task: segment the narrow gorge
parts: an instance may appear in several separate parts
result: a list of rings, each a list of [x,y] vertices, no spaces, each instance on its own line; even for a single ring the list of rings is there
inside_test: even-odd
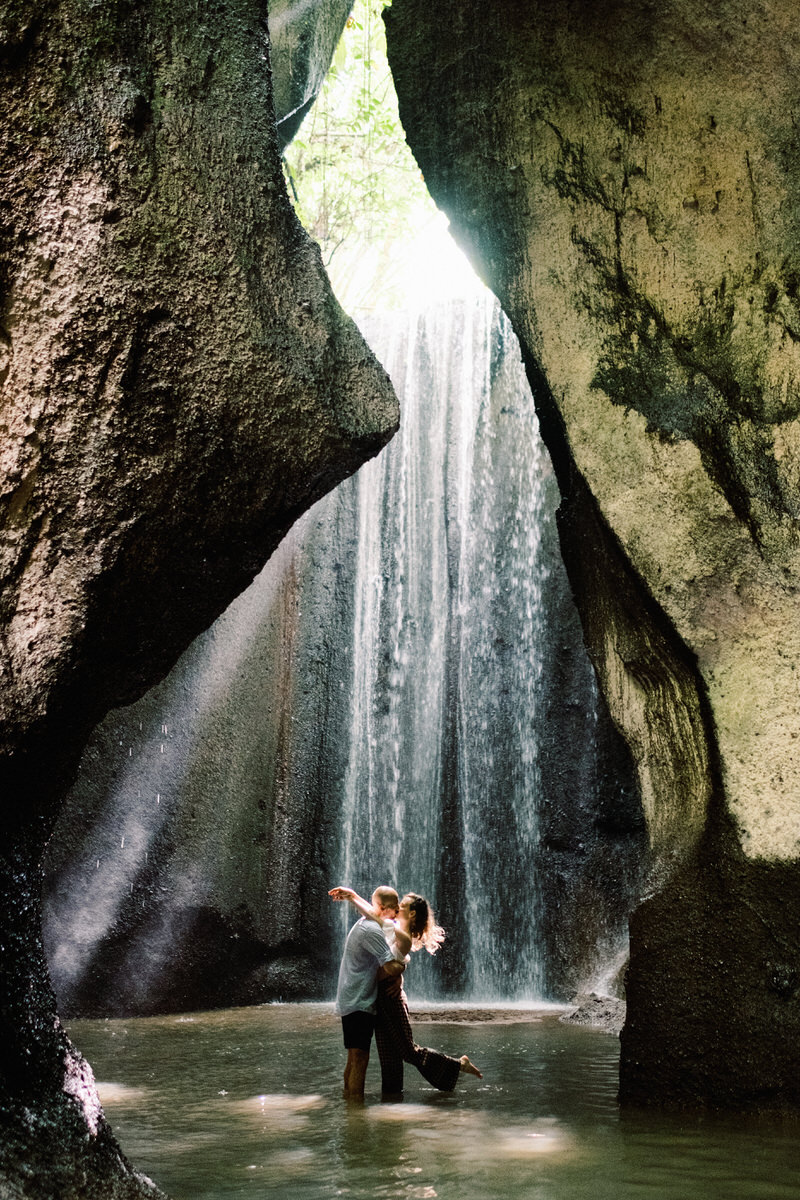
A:
[[[800,783],[797,590],[800,507],[800,144],[797,131],[800,28],[791,0],[612,0],[394,1],[384,15],[403,128],[428,189],[506,317],[492,311],[472,429],[497,405],[486,441],[402,426],[363,528],[369,475],[349,478],[395,436],[401,417],[388,373],[334,297],[318,250],[292,212],[279,157],[312,105],[349,12],[347,2],[266,5],[254,0],[94,5],[75,0],[0,1],[0,264],[2,736],[0,1189],[14,1199],[159,1195],[121,1152],[100,1105],[90,1067],[65,1034],[52,983],[68,1011],[151,1011],[309,995],[332,971],[331,955],[306,949],[325,907],[283,906],[264,923],[263,870],[281,870],[280,888],[315,898],[337,868],[365,881],[377,852],[404,875],[403,823],[422,828],[431,887],[454,883],[453,931],[477,929],[474,882],[539,899],[535,944],[509,941],[503,966],[512,994],[566,996],[622,947],[631,910],[619,1094],[624,1105],[785,1113],[800,1107]],[[497,997],[474,948],[445,977],[461,996]],[[271,720],[253,727],[247,775],[223,761],[226,721]],[[501,398],[513,328],[532,390],[512,405]],[[536,872],[520,874],[474,801],[478,791]],[[447,583],[442,605],[415,605],[427,587],[406,553],[410,544]],[[514,587],[494,589],[486,611],[459,590],[499,567]],[[253,640],[232,667],[224,646],[233,601]],[[446,486],[429,507],[421,474],[436,457]],[[383,840],[370,841],[375,803],[398,814]],[[178,957],[168,987],[157,971],[160,935]],[[41,913],[45,862],[52,982],[43,951]],[[432,360],[445,336],[419,329],[410,338]],[[144,945],[155,970],[132,979],[129,957]],[[504,478],[509,510],[495,508],[487,478]],[[452,353],[474,336],[462,312]],[[265,593],[246,592],[271,556]],[[338,714],[330,695],[352,689]]]

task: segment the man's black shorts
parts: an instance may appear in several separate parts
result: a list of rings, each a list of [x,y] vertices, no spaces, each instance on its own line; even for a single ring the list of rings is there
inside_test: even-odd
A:
[[[375,1025],[375,1014],[357,1011],[341,1016],[345,1048],[369,1051]]]

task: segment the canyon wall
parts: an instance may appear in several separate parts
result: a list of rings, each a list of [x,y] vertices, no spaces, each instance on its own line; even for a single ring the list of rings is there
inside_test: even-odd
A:
[[[0,1139],[3,1194],[133,1196],[153,1189],[124,1163],[99,1107],[89,1067],[70,1044],[57,1017],[41,949],[39,921],[40,859],[56,814],[89,733],[108,709],[142,694],[252,579],[299,513],[380,448],[397,428],[397,404],[387,377],[332,295],[317,252],[297,223],[285,194],[272,103],[266,5],[241,0],[213,9],[197,3],[86,5],[77,0],[0,4],[0,45],[4,117],[0,134],[0,378],[2,382],[0,621],[2,625],[0,783],[3,807],[0,882],[3,915],[0,1035],[3,1045]]]
[[[800,154],[796,123],[800,46],[795,6],[787,0],[653,3],[649,0],[508,0],[497,10],[473,0],[444,0],[433,12],[423,0],[396,0],[386,16],[390,59],[407,136],[433,197],[450,217],[455,236],[500,299],[522,343],[545,437],[560,479],[560,539],[601,686],[635,759],[657,869],[651,898],[634,915],[621,1069],[621,1096],[638,1102],[761,1108],[796,1107],[800,1099],[798,1058],[800,784],[797,590],[800,579],[800,317],[798,245]]]
[[[290,143],[312,106],[323,83],[354,0],[327,0],[323,3],[299,3],[295,0],[271,0],[269,7],[269,29],[271,52],[273,94],[278,142],[281,149]]]

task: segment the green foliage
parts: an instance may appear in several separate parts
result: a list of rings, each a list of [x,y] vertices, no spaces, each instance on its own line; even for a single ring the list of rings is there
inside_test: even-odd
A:
[[[436,211],[404,137],[387,57],[381,12],[389,0],[356,0],[322,91],[284,157],[285,170],[299,218],[321,247],[323,258],[340,301],[351,311],[400,303],[395,276],[398,247]]]

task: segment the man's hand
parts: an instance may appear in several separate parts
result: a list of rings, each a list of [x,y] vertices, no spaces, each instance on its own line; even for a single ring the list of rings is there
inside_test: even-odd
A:
[[[385,995],[392,997],[396,997],[400,995],[403,986],[402,973],[388,977],[388,981],[384,986],[383,990]]]
[[[402,975],[406,965],[396,960],[391,960],[380,967],[377,974],[377,978],[379,983],[387,981],[384,988],[385,993],[391,996],[398,996],[402,989]]]
[[[335,901],[348,901],[353,899],[356,894],[353,889],[339,886],[329,890],[329,896]]]

